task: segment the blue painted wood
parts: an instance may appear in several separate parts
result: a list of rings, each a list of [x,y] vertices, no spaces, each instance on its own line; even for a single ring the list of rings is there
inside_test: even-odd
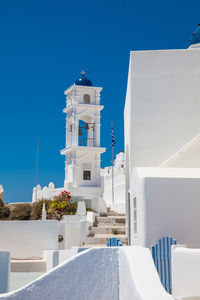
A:
[[[163,285],[164,287],[165,285],[165,273],[164,258],[164,240],[166,239],[161,239],[160,242],[160,251],[161,267],[161,281]]]
[[[171,278],[171,245],[176,244],[176,240],[170,237],[163,237],[157,241],[156,245],[152,247],[152,255],[156,269],[157,269],[162,285],[163,285],[167,292],[171,294],[171,289],[172,285]]]
[[[169,257],[167,249],[170,247],[168,247],[169,243],[169,238],[167,237],[164,241],[164,248],[165,248],[164,252],[165,268],[165,276],[166,274],[165,281],[165,286],[167,291],[171,290],[170,289],[170,284],[169,269],[169,261],[168,257]]]
[[[119,240],[121,239],[119,239],[115,237],[116,238],[110,238],[107,243],[106,246],[110,247],[113,246],[123,246],[122,242]]]

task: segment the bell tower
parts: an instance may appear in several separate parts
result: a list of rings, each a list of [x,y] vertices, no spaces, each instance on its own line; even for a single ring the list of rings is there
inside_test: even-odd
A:
[[[64,187],[74,195],[85,197],[88,195],[91,199],[94,195],[102,197],[102,192],[100,170],[101,154],[104,153],[106,149],[100,147],[100,113],[103,107],[100,103],[100,94],[103,88],[93,86],[91,81],[85,77],[85,73],[83,70],[80,76],[71,87],[68,88],[64,93],[66,96],[66,108],[63,110],[66,114],[66,149],[61,150],[61,154],[65,156],[65,176]]]

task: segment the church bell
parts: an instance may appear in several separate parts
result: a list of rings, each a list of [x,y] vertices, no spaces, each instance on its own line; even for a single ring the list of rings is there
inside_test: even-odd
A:
[[[79,136],[82,136],[83,134],[81,128],[79,126]]]
[[[89,126],[88,123],[86,123],[85,128],[87,130],[89,130]]]

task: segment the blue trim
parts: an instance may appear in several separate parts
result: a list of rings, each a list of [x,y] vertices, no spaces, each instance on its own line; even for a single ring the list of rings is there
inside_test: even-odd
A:
[[[176,244],[176,240],[170,237],[163,237],[157,241],[156,245],[152,247],[152,255],[156,269],[157,269],[162,285],[163,285],[167,292],[171,294],[172,290],[171,261],[171,245]]]
[[[116,238],[110,238],[107,243],[106,246],[110,247],[115,246],[123,246],[122,241],[121,243],[120,239]]]

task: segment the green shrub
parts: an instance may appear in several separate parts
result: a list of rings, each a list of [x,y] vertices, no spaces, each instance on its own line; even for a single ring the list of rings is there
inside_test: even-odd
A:
[[[75,212],[77,211],[78,203],[76,200],[74,203],[73,201]]]
[[[42,215],[42,211],[43,203],[45,203],[45,207],[46,211],[48,211],[50,207],[52,200],[46,199],[40,199],[42,200],[35,202],[32,206],[32,210],[31,217],[34,221],[35,220],[41,219]],[[48,219],[48,215],[47,213],[47,217]]]
[[[48,212],[52,219],[56,219],[60,220],[61,219],[63,215],[70,214],[75,214],[76,210],[76,207],[74,203],[73,203],[69,192],[65,191],[56,196],[55,196],[51,203],[50,207],[48,211]]]
[[[29,220],[31,216],[32,209],[32,205],[29,203],[24,203],[20,204],[16,204],[14,208],[12,210],[10,214],[10,219],[13,220]]]
[[[118,230],[114,229],[113,228],[112,232],[115,236],[116,235],[118,234]]]
[[[94,209],[90,208],[87,203],[86,206],[86,212],[94,212]]]
[[[4,219],[3,220],[8,218],[10,214],[10,210],[9,207],[5,206],[5,205],[2,199],[0,197],[0,219]]]

